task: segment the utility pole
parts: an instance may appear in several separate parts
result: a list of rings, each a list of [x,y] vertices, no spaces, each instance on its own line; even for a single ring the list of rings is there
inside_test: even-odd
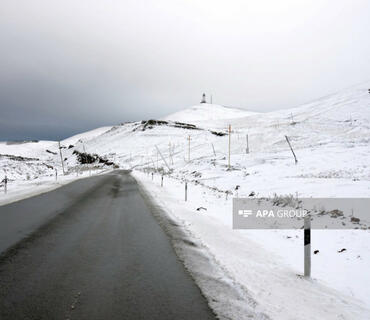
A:
[[[169,142],[169,160],[171,160],[171,164],[173,165],[174,164],[173,161],[172,153],[171,142]]]
[[[294,157],[295,163],[296,165],[298,161],[293,149],[290,143],[288,136],[285,136],[287,142]]]
[[[158,152],[161,157],[163,161],[167,167],[170,172],[171,169],[167,163],[165,159],[157,146],[156,144],[155,146],[157,150],[157,154],[158,154]],[[157,165],[158,167],[158,164]]]
[[[215,149],[213,143],[211,143],[213,151],[214,156],[216,157],[216,154]]]
[[[230,161],[231,145],[231,126],[230,124],[228,128],[229,136],[229,141],[228,156],[228,169],[230,169]]]
[[[157,148],[156,161],[156,169],[158,172],[158,164],[159,158],[158,154],[158,150]]]
[[[155,170],[155,166],[156,167],[152,157],[149,158],[151,159],[153,166],[153,170]]]
[[[190,162],[190,144],[191,138],[189,134],[188,139],[188,162]]]
[[[58,141],[58,143],[60,154],[61,161],[62,165],[63,175],[65,175],[64,163],[61,149],[60,141]]]
[[[248,133],[246,136],[246,140],[247,144],[246,153],[249,154],[249,144]]]

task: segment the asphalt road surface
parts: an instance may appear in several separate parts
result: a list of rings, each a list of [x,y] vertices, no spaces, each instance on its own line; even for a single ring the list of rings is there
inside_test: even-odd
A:
[[[216,319],[199,289],[176,256],[168,238],[152,215],[140,193],[136,181],[125,171],[118,171],[107,175],[80,180],[48,193],[0,207],[0,319],[90,319]]]

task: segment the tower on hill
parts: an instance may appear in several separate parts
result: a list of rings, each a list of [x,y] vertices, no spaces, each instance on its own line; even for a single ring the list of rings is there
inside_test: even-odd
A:
[[[203,92],[202,99],[200,102],[201,103],[207,103],[206,98],[206,94],[204,93]]]

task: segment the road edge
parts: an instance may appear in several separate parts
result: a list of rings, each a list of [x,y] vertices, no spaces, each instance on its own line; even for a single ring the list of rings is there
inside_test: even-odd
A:
[[[145,186],[136,176],[131,174],[137,183],[141,194],[149,207],[154,216],[169,238],[177,256],[191,276],[203,295],[207,301],[211,309],[219,319],[236,319],[240,320],[245,319],[260,319],[266,320],[270,319],[267,315],[262,312],[256,310],[258,306],[257,302],[251,297],[247,293],[245,288],[235,282],[221,266],[206,246],[189,231],[184,223],[175,217],[161,204],[159,199],[153,197]]]

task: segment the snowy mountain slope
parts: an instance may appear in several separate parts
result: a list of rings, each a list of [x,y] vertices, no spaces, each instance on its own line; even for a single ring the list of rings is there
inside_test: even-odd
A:
[[[207,104],[203,104],[194,109],[186,109],[181,116],[181,121],[191,123],[191,119],[204,119],[195,123],[197,127],[176,126],[173,122],[146,125],[140,122],[132,123],[111,127],[104,127],[81,134],[62,141],[63,157],[67,158],[66,166],[73,169],[78,163],[73,151],[96,153],[124,167],[166,167],[157,151],[156,145],[176,175],[191,178],[190,172],[197,171],[210,186],[232,191],[236,184],[244,184],[244,180],[252,182],[258,192],[265,194],[276,192],[293,193],[297,192],[310,196],[320,194],[323,190],[316,187],[319,178],[320,184],[335,183],[335,188],[326,189],[325,194],[329,196],[336,195],[368,195],[368,188],[360,186],[370,180],[369,164],[370,114],[370,97],[366,85],[359,88],[353,88],[297,108],[257,114]],[[0,153],[36,158],[60,169],[61,165],[57,142],[39,142],[16,145],[0,144]],[[231,163],[234,169],[226,174],[228,143],[228,136],[217,135],[211,132],[226,133],[228,124],[232,125],[231,148]],[[296,167],[284,136],[289,137],[299,161]],[[250,154],[246,154],[246,137],[248,133]],[[188,136],[190,136],[190,157],[192,161],[188,163]],[[358,181],[354,186],[352,182],[346,186],[347,179]],[[237,114],[242,114],[240,118],[232,118]],[[67,149],[71,143],[75,147]],[[178,119],[174,115],[167,117]],[[6,169],[6,162],[1,167]],[[218,110],[214,115],[212,109]],[[220,119],[221,115],[228,119]],[[213,117],[218,120],[209,120]],[[269,181],[268,185],[263,181]]]
[[[248,174],[248,180],[256,179],[255,183],[256,187],[265,179],[271,180],[272,172],[276,176],[267,187],[261,188],[264,192],[279,191],[274,181],[298,178],[305,183],[312,196],[318,188],[312,188],[309,178],[318,178],[355,179],[360,182],[369,180],[370,174],[367,164],[369,157],[368,147],[370,134],[370,99],[366,86],[339,93],[301,107],[268,113],[252,113],[206,104],[202,104],[189,115],[190,109],[186,109],[181,117],[182,122],[191,123],[191,119],[204,119],[194,122],[197,128],[176,127],[173,122],[145,126],[140,122],[96,129],[67,139],[62,142],[63,157],[67,157],[66,166],[73,167],[77,165],[76,158],[73,154],[74,150],[81,152],[95,153],[107,158],[124,167],[166,167],[155,147],[157,146],[176,174],[187,175],[193,168],[202,173],[202,179],[211,181],[214,186],[229,190],[238,183],[242,175]],[[20,155],[42,159],[60,168],[60,159],[56,142],[40,142],[17,145],[0,144],[0,154]],[[225,170],[227,165],[228,137],[211,134],[212,130],[221,133],[226,133],[228,124],[232,125],[231,148],[231,164],[237,171],[231,171],[227,175],[234,178],[225,180]],[[291,167],[293,159],[284,135],[288,136],[298,156],[298,166]],[[192,162],[188,164],[188,139],[191,135],[190,156]],[[346,189],[349,195],[359,193],[351,186]],[[292,192],[301,191],[291,189],[292,184],[288,183],[284,192]],[[248,135],[250,154],[246,154],[246,137]],[[211,112],[213,108],[219,111],[218,115]],[[241,118],[232,118],[237,114],[242,114]],[[207,116],[218,120],[204,120]],[[367,188],[360,194],[367,194]],[[47,149],[56,154],[46,153]],[[223,115],[228,119],[218,119]],[[71,143],[75,148],[68,149]],[[168,118],[179,119],[173,115]],[[211,160],[214,166],[209,166]],[[338,192],[338,186],[333,192]]]
[[[157,166],[157,158],[160,167],[166,167],[156,149],[156,144],[175,172],[185,173],[186,169],[192,167],[202,173],[202,179],[210,179],[217,184],[219,174],[222,181],[227,163],[225,158],[228,148],[228,136],[216,136],[206,129],[226,132],[228,122],[232,125],[231,150],[231,161],[234,168],[249,174],[249,178],[262,175],[271,180],[271,172],[280,177],[299,177],[307,182],[308,177],[314,178],[331,177],[336,178],[368,180],[370,176],[367,164],[369,157],[368,147],[370,134],[370,98],[365,87],[348,92],[337,94],[314,103],[290,110],[285,110],[262,114],[253,114],[246,117],[223,120],[207,120],[207,126],[198,126],[199,130],[179,128],[168,125],[154,125],[150,128],[140,128],[140,122],[115,127],[98,137],[86,141],[85,145],[89,152],[102,154],[124,166]],[[298,157],[298,166],[290,166],[294,162],[284,135],[289,137]],[[241,173],[233,171],[227,174],[234,177],[228,181],[238,180]],[[191,136],[190,151],[192,162],[188,164],[188,144],[187,137]],[[248,134],[250,154],[245,154],[247,133]],[[229,190],[233,186],[228,182],[222,187]],[[213,158],[215,165],[210,168],[209,163]],[[203,112],[199,117],[194,113],[193,118],[203,118]],[[190,122],[189,118],[183,117],[183,122]],[[314,193],[317,188],[312,188],[310,195]],[[285,190],[293,193],[298,190]],[[367,194],[366,188],[361,194]],[[214,157],[213,147],[216,153]]]
[[[366,148],[359,153],[367,158],[366,147],[369,143],[370,131],[370,100],[367,91],[368,84],[358,88],[353,88],[297,108],[265,113],[255,113],[208,104],[202,104],[168,116],[164,119],[195,124],[197,129],[156,124],[143,129],[140,122],[110,127],[103,127],[73,136],[61,142],[64,147],[63,151],[68,159],[73,158],[72,153],[76,149],[83,153],[83,146],[88,153],[97,153],[119,163],[124,166],[153,164],[152,160],[157,161],[156,145],[170,162],[173,169],[190,165],[183,160],[188,158],[188,135],[191,135],[191,159],[204,159],[198,166],[207,166],[207,159],[216,158],[219,165],[226,166],[226,161],[221,159],[228,153],[228,137],[214,135],[209,130],[226,133],[228,124],[232,126],[231,153],[232,165],[251,168],[262,163],[271,165],[269,158],[290,158],[290,152],[284,136],[288,135],[295,150],[312,148],[311,152],[319,153],[325,166],[343,167],[343,163],[331,161],[330,158],[335,154],[341,157],[351,148]],[[0,154],[16,155],[41,159],[57,165],[60,161],[59,154],[54,155],[46,152],[46,149],[58,154],[57,142],[41,141],[36,143],[10,144],[0,143]],[[247,133],[248,134],[250,155],[245,154]],[[300,166],[299,170],[307,176],[307,168]],[[356,157],[355,163],[361,162],[362,157]],[[75,145],[75,148],[68,150],[69,145]],[[164,165],[159,155],[160,166]],[[367,168],[362,168],[366,176]],[[214,146],[216,157],[212,154]],[[357,171],[354,165],[351,171]],[[328,149],[323,152],[318,149]],[[350,169],[344,176],[350,174]],[[329,150],[334,151],[331,156]]]
[[[65,145],[73,145],[77,143],[80,139],[82,141],[94,138],[98,136],[111,129],[113,127],[111,126],[104,126],[106,127],[102,127],[85,132],[78,134],[63,140],[63,141],[60,142],[64,144]]]
[[[29,142],[0,142],[0,182],[3,178],[1,177],[6,175],[10,181],[25,180],[32,180],[40,177],[54,175],[52,154],[45,151],[49,149],[55,148],[57,144],[53,141],[31,141]]]
[[[214,104],[203,103],[203,104],[196,105],[172,114],[165,117],[163,120],[168,120],[184,122],[191,123],[196,123],[210,121],[228,119],[239,118],[255,114],[254,112],[249,112],[245,110],[236,108],[232,108]]]
[[[55,168],[61,173],[62,169],[57,141],[26,141],[22,142],[0,142],[0,162],[1,176],[6,174],[10,181],[23,180],[34,180],[44,176],[55,177]],[[67,166],[69,161],[70,166],[75,167],[77,162],[74,156],[72,158],[73,149],[67,151],[69,146],[75,144],[83,150],[82,142],[88,139],[92,139],[111,129],[113,127],[102,127],[76,135],[61,141],[63,156],[67,155]]]
[[[57,143],[54,141],[26,141],[24,142],[0,142],[0,154],[5,154],[25,157],[36,158],[43,158],[48,155],[45,155],[45,150],[52,147]]]

